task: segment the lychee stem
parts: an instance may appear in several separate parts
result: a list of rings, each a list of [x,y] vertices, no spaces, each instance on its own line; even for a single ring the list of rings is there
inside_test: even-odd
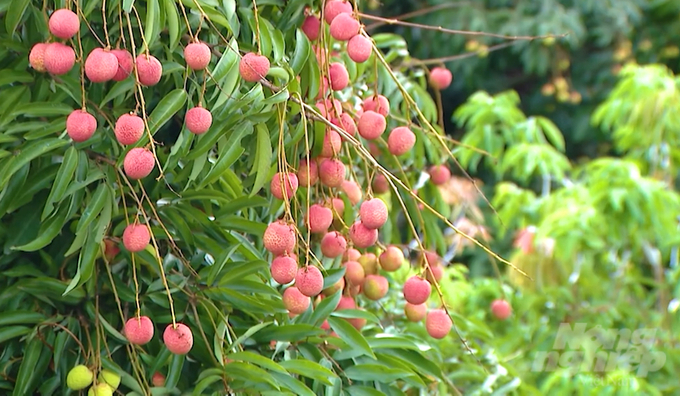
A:
[[[106,50],[110,49],[110,39],[109,37],[107,24],[106,5],[107,1],[103,0],[102,2],[101,13],[102,11],[103,28],[106,41]]]
[[[255,38],[258,50],[258,55],[261,55],[261,38],[259,22],[259,18],[257,5],[256,0],[252,0],[256,30],[255,33]]]
[[[82,21],[87,25],[88,29],[90,32],[99,43],[101,47],[104,47],[104,43],[103,43],[89,23],[87,19],[83,13],[79,3],[79,0],[76,0],[75,2],[77,13]],[[80,35],[80,29],[78,34]]]
[[[187,26],[187,31],[188,29],[189,34],[192,38],[197,39],[198,35],[197,33],[195,36],[192,32],[191,26],[190,24],[182,1],[179,1],[178,3],[180,7],[183,17]]]
[[[79,50],[79,55],[80,59],[78,63],[80,63],[80,72],[81,104],[81,109],[86,112],[86,95],[85,88],[84,59],[85,61],[84,51],[82,46],[80,30],[78,30],[77,35],[77,39]],[[76,0],[76,5],[79,11],[79,5]]]

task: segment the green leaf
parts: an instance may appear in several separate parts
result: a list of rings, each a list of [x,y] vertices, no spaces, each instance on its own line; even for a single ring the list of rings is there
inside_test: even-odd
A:
[[[41,322],[45,320],[45,315],[36,312],[28,311],[19,311],[17,310],[8,312],[0,313],[0,328],[8,325],[27,324],[36,324]]]
[[[13,35],[18,26],[21,21],[26,10],[30,2],[25,0],[12,0],[8,9],[7,13],[4,15],[6,31],[11,35]]]
[[[73,107],[64,103],[56,102],[31,102],[19,105],[13,111],[13,116],[36,117],[61,116],[69,115],[74,110]]]
[[[356,385],[352,385],[346,389],[347,394],[354,396],[385,396],[385,393],[379,391],[374,388],[371,388],[366,386]]]
[[[302,31],[298,29],[296,32],[296,44],[295,48],[290,64],[292,70],[294,75],[300,75],[301,72],[309,58],[312,51],[311,49],[311,45],[306,35]]]
[[[249,328],[244,334],[239,337],[230,345],[230,349],[233,350],[243,343],[247,339],[248,339],[261,330],[270,325],[274,322],[263,322],[265,323],[260,323]]]
[[[181,37],[182,32],[180,28],[180,19],[178,11],[174,0],[164,0],[164,8],[168,30],[168,34],[170,38],[170,42],[169,46],[172,51],[177,47]]]
[[[34,76],[29,73],[30,72],[11,70],[6,69],[1,71],[0,72],[0,86],[15,83],[25,83],[30,82],[34,80]]]
[[[146,22],[144,25],[144,38],[148,46],[148,47],[152,47],[154,42],[160,35],[160,26],[161,21],[160,14],[160,5],[158,0],[148,1],[146,4]]]
[[[328,320],[331,327],[338,335],[343,340],[349,345],[363,354],[370,357],[375,358],[375,356],[368,343],[361,333],[348,322],[343,319],[337,318],[330,316]]]
[[[76,228],[76,234],[79,234],[94,221],[104,207],[106,203],[111,200],[110,191],[106,183],[100,183],[91,198],[80,219]]]
[[[272,155],[271,137],[265,124],[257,124],[255,127],[257,131],[257,145],[253,167],[251,171],[251,175],[256,172],[256,176],[250,196],[255,196],[269,179],[269,171],[271,167]]]
[[[126,13],[130,13],[134,4],[135,0],[123,0],[123,9]]]
[[[33,329],[25,326],[4,326],[0,328],[0,344],[4,343],[9,340],[29,334],[33,331]]]
[[[347,378],[357,381],[376,381],[384,383],[391,383],[402,379],[405,377],[413,376],[414,374],[407,370],[402,370],[377,364],[365,363],[367,364],[358,364],[349,367],[344,371]]]
[[[55,203],[57,203],[61,201],[68,186],[72,179],[78,164],[78,160],[79,156],[74,146],[72,146],[67,149],[53,184],[42,214],[41,219],[43,221],[51,214]]]
[[[66,204],[61,206],[57,214],[51,217],[46,221],[41,224],[41,227],[37,237],[30,242],[26,244],[14,247],[11,248],[14,250],[26,251],[29,252],[38,250],[48,245],[53,241],[62,230],[68,219],[69,214],[69,205]]]
[[[149,116],[148,119],[149,129],[152,135],[154,134],[182,108],[187,100],[187,92],[183,89],[175,89],[164,96]]]
[[[28,163],[34,159],[60,147],[67,145],[70,142],[62,139],[55,138],[51,139],[43,139],[26,144],[24,148],[20,150],[18,154],[8,159],[0,170],[0,191],[4,190],[4,189],[12,175]]]
[[[97,255],[100,251],[101,247],[95,240],[94,235],[87,235],[84,246],[80,253],[78,263],[78,268],[76,273],[72,280],[63,293],[62,296],[66,296],[70,292],[83,284],[89,280],[93,274]]]
[[[266,369],[285,374],[288,374],[287,370],[282,366],[272,360],[257,354],[247,351],[243,351],[227,355],[228,358],[234,361],[242,361],[252,363]]]
[[[329,386],[333,386],[329,378],[337,378],[337,375],[333,372],[315,362],[306,360],[296,359],[294,360],[285,360],[281,362],[281,366],[292,373],[304,376],[317,380]]]
[[[342,295],[342,290],[339,290],[331,296],[325,297],[314,309],[314,311],[310,319],[310,323],[315,326],[320,326],[329,315],[334,311],[338,304]]]
[[[310,337],[321,335],[324,331],[318,327],[306,324],[290,324],[288,325],[282,325],[275,327],[271,327],[260,332],[257,338],[263,341],[283,341],[296,342],[304,339]]]
[[[38,337],[34,337],[28,344],[23,355],[19,371],[16,378],[13,396],[22,396],[32,394],[32,390],[34,387],[31,380],[38,364],[43,348],[43,341]]]

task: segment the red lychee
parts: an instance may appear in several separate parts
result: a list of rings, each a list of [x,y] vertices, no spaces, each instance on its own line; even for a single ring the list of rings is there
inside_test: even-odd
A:
[[[118,61],[118,68],[116,73],[113,78],[114,81],[122,81],[126,79],[132,72],[134,67],[133,65],[134,61],[131,53],[124,49],[116,49],[111,51],[116,57]]]
[[[253,53],[247,53],[242,58],[239,64],[239,71],[243,79],[248,82],[257,82],[266,76],[270,68],[270,62],[267,57]]]
[[[195,42],[187,45],[184,49],[184,57],[187,64],[191,69],[196,70],[203,70],[207,67],[210,62],[211,58],[211,52],[210,47],[206,44],[202,42]]]
[[[390,272],[397,271],[401,266],[404,260],[404,255],[402,250],[396,246],[392,245],[387,247],[385,251],[380,254],[379,259],[379,263],[383,270]]]
[[[345,238],[341,234],[336,231],[332,231],[325,234],[322,239],[320,245],[322,254],[326,257],[330,258],[334,258],[340,256],[345,252],[347,243]]]
[[[434,165],[429,169],[429,173],[432,183],[436,185],[442,185],[447,182],[448,182],[451,177],[450,170],[446,166],[442,165]]]
[[[345,268],[345,277],[350,285],[362,285],[365,278],[365,273],[363,268],[359,262],[353,261],[348,261],[343,264]]]
[[[335,125],[344,130],[350,135],[355,136],[357,131],[356,124],[350,115],[346,113],[342,113],[339,120],[334,118],[331,122]],[[346,139],[343,136],[340,137],[344,140]]]
[[[263,235],[263,242],[265,249],[276,255],[282,255],[287,252],[292,253],[296,245],[296,236],[294,228],[290,225],[280,220],[278,220],[269,224]]]
[[[510,303],[503,299],[495,299],[491,304],[491,311],[494,317],[500,320],[505,320],[512,315],[512,309]]]
[[[444,274],[444,267],[440,264],[435,264],[430,266],[430,268],[432,272],[432,274],[428,271],[425,272],[427,281],[434,285],[435,282],[439,282],[442,278]],[[432,276],[433,273],[434,277],[434,279]]]
[[[133,148],[126,154],[123,165],[126,175],[132,179],[141,179],[149,175],[155,166],[155,159],[153,154],[149,149],[138,147],[140,148]]]
[[[349,75],[347,70],[343,63],[334,62],[329,67],[329,76],[331,84],[331,88],[336,91],[342,90],[348,86],[349,82]]]
[[[316,106],[321,114],[325,118],[330,119],[334,117],[342,115],[342,104],[339,100],[335,99],[328,98],[328,99],[321,100],[316,103]]]
[[[366,228],[371,229],[377,229],[383,226],[387,220],[388,216],[388,210],[383,200],[376,198],[372,198],[372,199],[365,201],[361,204],[359,212],[361,219],[361,221]]]
[[[372,183],[372,188],[374,193],[377,194],[382,194],[388,192],[390,188],[387,178],[382,174],[380,173],[375,176],[375,177]]]
[[[35,70],[39,72],[45,72],[46,70],[44,63],[44,56],[45,50],[49,44],[43,43],[36,43],[31,49],[29,53],[29,63],[31,67]]]
[[[329,128],[325,133],[322,149],[320,156],[326,158],[332,157],[340,153],[342,146],[342,140],[339,134],[335,131]]]
[[[322,184],[328,187],[341,187],[342,182],[345,178],[345,173],[346,171],[345,166],[339,159],[333,158],[325,158],[319,165],[319,178]]]
[[[287,310],[292,314],[298,315],[303,313],[307,310],[310,305],[311,301],[309,297],[301,293],[296,286],[291,286],[286,289],[283,293],[283,303]]]
[[[159,372],[155,372],[153,376],[152,377],[152,383],[154,387],[163,387],[165,384],[165,376]]]
[[[277,172],[273,177],[271,181],[270,186],[271,192],[274,197],[281,200],[291,200],[294,196],[298,188],[298,180],[297,175],[291,172]]]
[[[292,258],[288,256],[278,256],[271,262],[270,270],[272,277],[277,283],[282,284],[287,284],[293,281],[297,272],[297,262]]]
[[[378,233],[377,229],[372,229],[368,228],[364,225],[362,221],[357,221],[349,228],[349,236],[355,246],[359,248],[367,248],[374,245],[377,241],[378,237]]]
[[[339,41],[348,41],[359,34],[361,27],[360,22],[349,13],[343,13],[335,17],[329,28],[330,36]]]
[[[355,309],[357,308],[355,300],[352,297],[348,296],[342,296],[339,301],[338,305],[335,309],[336,311],[348,309]]]
[[[425,303],[429,297],[431,293],[431,287],[430,283],[426,280],[417,276],[412,276],[404,283],[403,290],[404,297],[408,303],[415,304],[415,305]]]
[[[331,206],[334,214],[334,217],[338,218],[343,216],[344,214],[345,205],[343,200],[339,198],[334,198],[330,200],[329,206]]]
[[[88,140],[93,135],[96,130],[97,126],[96,118],[84,110],[78,109],[70,113],[66,120],[66,129],[67,133],[72,140],[76,142],[82,142]]]
[[[430,72],[430,81],[431,85],[440,90],[447,89],[445,88],[449,87],[453,79],[452,74],[448,69],[441,67],[434,67]]]
[[[324,320],[320,327],[322,330],[329,331],[330,329],[330,325],[328,321],[326,320]]]
[[[384,133],[387,124],[384,116],[376,112],[370,110],[364,112],[359,119],[357,127],[358,127],[358,133],[364,138],[368,140],[374,140],[379,138]]]
[[[319,204],[315,204],[309,207],[307,218],[307,222],[310,233],[326,233],[328,229],[332,223],[333,219],[333,213],[331,209],[327,207],[323,206]]]
[[[124,145],[130,145],[136,143],[143,135],[145,127],[143,119],[136,115],[127,113],[120,116],[116,122],[114,132],[116,138],[118,142]]]
[[[120,250],[117,244],[113,241],[109,239],[105,239],[104,241],[105,245],[104,256],[105,257],[107,262],[110,262],[114,260],[116,256],[120,253]]]
[[[311,41],[317,40],[320,34],[321,22],[319,18],[315,16],[311,15],[306,17],[302,24],[301,29],[303,32],[309,39]]]
[[[388,137],[388,149],[390,153],[396,156],[400,156],[405,154],[409,152],[413,147],[416,141],[416,137],[414,133],[407,127],[398,127],[393,129]]]
[[[57,75],[62,75],[68,73],[73,67],[75,63],[75,51],[70,47],[58,42],[54,42],[49,44],[48,44],[44,51],[43,60],[43,64],[45,68],[50,74]]]
[[[146,316],[137,317],[128,319],[124,326],[123,332],[125,336],[131,344],[139,345],[143,345],[149,342],[153,338],[154,332],[154,327],[152,321]]]
[[[430,250],[424,250],[426,251],[422,251],[420,255],[422,259],[432,266],[439,265],[441,264],[441,259],[439,255],[435,252]]]
[[[152,86],[157,84],[160,80],[162,76],[162,65],[156,57],[144,54],[139,54],[136,59],[136,64],[139,83],[145,86]]]
[[[118,59],[111,51],[100,48],[95,48],[87,57],[84,64],[85,73],[87,77],[91,82],[98,83],[109,81],[117,74],[119,66]]]
[[[387,116],[389,112],[390,106],[389,100],[385,96],[381,95],[373,95],[364,99],[362,104],[362,108],[364,112],[369,111],[373,111],[383,116]]]
[[[185,355],[193,348],[193,336],[189,327],[181,323],[177,323],[175,327],[171,324],[166,327],[163,336],[163,340],[166,346],[171,353],[179,355]]]
[[[315,160],[310,163],[305,159],[301,159],[298,168],[297,175],[300,187],[308,187],[312,186],[316,184],[318,180],[318,166]]]
[[[343,261],[358,261],[361,256],[361,254],[358,250],[353,248],[350,248],[346,250],[345,254],[343,254]]]
[[[364,318],[354,318],[346,320],[356,329],[360,331],[366,324],[367,320]]]
[[[371,300],[376,301],[384,297],[387,293],[389,289],[389,285],[388,280],[384,276],[378,275],[367,275],[364,281],[362,288],[362,292],[367,298]]]
[[[331,24],[334,19],[339,15],[345,13],[351,14],[353,10],[350,2],[345,0],[332,0],[326,2],[324,9],[324,18],[327,23]]]
[[[452,322],[445,310],[441,309],[435,309],[431,310],[427,313],[425,326],[427,331],[430,336],[436,339],[441,339],[445,337],[449,332],[452,326]]]
[[[350,202],[354,205],[361,201],[362,197],[362,193],[361,188],[356,181],[344,180],[341,185],[341,189],[347,196]]]
[[[418,322],[422,320],[426,317],[427,313],[427,304],[422,304],[414,305],[407,302],[404,308],[405,315],[409,321],[414,322]]]
[[[302,294],[310,297],[314,297],[321,293],[324,281],[323,276],[319,269],[313,265],[309,265],[298,269],[295,279],[295,285]]]
[[[50,32],[57,37],[66,40],[71,38],[78,32],[80,25],[77,14],[68,9],[56,9],[50,17],[48,24]]]
[[[185,118],[185,122],[188,130],[192,133],[199,135],[204,133],[208,131],[212,124],[212,116],[210,111],[200,106],[196,106],[187,111]]]
[[[124,230],[122,238],[124,247],[130,252],[139,252],[145,249],[150,242],[151,238],[150,232],[148,226],[144,224],[129,224]]]
[[[365,62],[369,59],[372,52],[372,45],[371,40],[362,35],[357,34],[349,40],[347,47],[348,55],[354,62],[361,63]]]

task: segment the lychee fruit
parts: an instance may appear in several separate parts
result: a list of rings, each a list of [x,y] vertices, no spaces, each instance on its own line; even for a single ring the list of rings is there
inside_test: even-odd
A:
[[[124,230],[122,238],[124,247],[130,252],[139,252],[145,249],[148,244],[150,243],[151,237],[148,226],[144,224],[128,224]]]
[[[321,293],[324,281],[323,276],[319,269],[313,265],[309,265],[298,269],[295,279],[295,285],[302,294],[310,297],[314,297]]]
[[[177,323],[175,328],[173,324],[169,324],[166,328],[163,335],[163,341],[170,352],[177,355],[185,355],[192,349],[193,343],[193,336],[189,327],[181,323]]]
[[[162,76],[162,65],[158,59],[151,55],[141,54],[136,57],[136,64],[139,83],[145,86],[152,86],[157,84],[160,80]]]
[[[379,266],[378,265],[378,259],[374,253],[366,253],[359,258],[358,261],[364,268],[365,274],[377,274]]]
[[[390,188],[389,183],[387,179],[383,174],[379,173],[375,177],[372,183],[372,189],[375,194],[382,194],[388,192]]]
[[[408,303],[415,304],[415,305],[425,303],[429,297],[431,293],[431,287],[430,283],[426,280],[417,276],[412,276],[404,283],[403,290],[404,297]]]
[[[287,252],[292,253],[296,245],[296,236],[294,228],[290,225],[280,220],[278,220],[269,224],[263,235],[263,242],[265,249],[276,255],[282,255]]]
[[[363,284],[365,277],[365,273],[363,268],[359,262],[353,261],[348,261],[343,264],[345,268],[345,273],[344,277],[346,278],[350,285],[359,285]]]
[[[83,365],[76,365],[68,372],[67,377],[67,387],[73,390],[80,390],[84,389],[89,386],[93,382],[94,378],[94,374],[87,366]]]
[[[96,118],[84,110],[78,109],[70,113],[66,120],[66,129],[67,133],[72,140],[76,142],[82,142],[88,140],[93,135],[96,130],[97,126]]]
[[[211,52],[210,47],[206,44],[202,42],[195,42],[187,45],[184,49],[184,57],[187,64],[191,69],[196,70],[203,70],[207,67],[210,62],[211,58]]]
[[[441,309],[433,309],[427,313],[425,326],[427,331],[430,336],[436,339],[441,339],[445,337],[449,332],[451,330],[452,324],[451,318],[448,315],[445,310]]]
[[[334,294],[338,291],[343,290],[345,286],[345,282],[344,278],[340,278],[337,282],[322,291],[323,296],[330,296]]]
[[[388,211],[384,201],[378,198],[372,198],[362,203],[359,210],[361,221],[366,228],[371,229],[378,229],[384,225],[388,218]]]
[[[90,81],[96,83],[101,83],[111,80],[117,74],[119,67],[118,58],[111,51],[100,48],[95,48],[87,57],[84,64],[85,74]]]
[[[325,158],[319,165],[319,178],[322,184],[328,187],[340,187],[344,179],[345,181],[345,173],[346,171],[345,166],[339,159],[335,158]]]
[[[45,72],[46,70],[44,63],[44,56],[45,50],[49,44],[43,43],[36,43],[31,49],[29,53],[29,63],[31,67],[35,70],[39,72]]]
[[[404,309],[405,315],[409,321],[414,322],[418,322],[422,320],[426,317],[427,313],[427,304],[419,304],[415,305],[410,303],[406,303]]]
[[[247,53],[242,58],[239,64],[239,71],[242,78],[248,82],[257,82],[266,76],[270,68],[270,62],[267,57],[253,53]]]
[[[51,33],[57,37],[66,40],[71,38],[78,32],[80,25],[79,19],[76,13],[68,9],[56,9],[49,18],[48,26]]]
[[[163,387],[165,384],[165,376],[159,372],[155,372],[152,377],[152,382],[153,386],[158,387]]]
[[[155,166],[155,159],[152,152],[145,148],[140,147],[131,149],[126,155],[123,164],[124,170],[127,176],[132,179],[141,179],[149,175]]]
[[[325,234],[322,239],[320,245],[322,254],[326,257],[330,258],[334,258],[340,256],[345,252],[347,244],[346,240],[341,234],[336,231],[332,231]]]
[[[145,127],[143,119],[136,115],[127,113],[122,115],[117,119],[114,130],[115,137],[120,144],[129,145],[136,143],[143,135]]]
[[[340,153],[342,146],[342,140],[339,133],[332,129],[328,129],[325,133],[324,140],[322,146],[322,150],[320,156],[326,158],[332,157]]]
[[[90,396],[113,396],[113,390],[108,384],[104,383],[97,383],[97,385],[96,386],[92,386],[88,391],[87,395]]]
[[[311,41],[317,40],[320,34],[321,22],[319,18],[315,16],[311,15],[306,17],[301,26],[301,29],[303,32],[309,39]]]
[[[121,376],[116,373],[110,370],[104,369],[99,374],[98,378],[98,382],[105,383],[110,386],[114,391],[119,387],[121,380]]]
[[[355,285],[357,286],[353,286],[349,287],[349,292],[350,296],[354,297],[358,296],[361,292],[361,285]]]
[[[50,74],[57,75],[62,75],[68,73],[73,67],[75,63],[75,51],[70,47],[58,42],[54,42],[49,44],[48,44],[44,51],[43,60],[43,64],[45,68]]]
[[[326,2],[324,9],[324,18],[327,23],[331,24],[334,19],[339,15],[345,13],[351,14],[353,10],[350,2],[345,0],[332,0]]]
[[[366,325],[367,321],[365,318],[352,318],[346,320],[356,329],[360,331]]]
[[[307,162],[307,159],[301,159],[298,168],[297,175],[300,187],[308,187],[312,186],[316,184],[318,180],[318,165],[316,161]]]
[[[334,118],[331,122],[335,125],[344,130],[350,135],[356,135],[357,129],[356,124],[350,115],[346,113],[342,113],[339,120]],[[341,136],[343,140],[345,138]]]
[[[320,326],[321,329],[327,331],[329,331],[331,329],[328,320],[324,320],[324,321]]]
[[[384,132],[386,128],[386,120],[384,116],[374,111],[369,110],[364,112],[359,119],[357,126],[358,132],[362,137],[368,140],[374,140],[379,138]]]
[[[344,202],[342,199],[338,198],[332,198],[330,201],[330,205],[333,209],[332,208],[333,212],[335,218],[339,218],[343,216],[345,207]]]
[[[359,248],[367,248],[374,245],[377,241],[378,237],[378,230],[366,227],[362,221],[357,221],[349,228],[349,236],[355,246]]]
[[[372,95],[372,96],[365,98],[362,104],[362,108],[364,112],[369,111],[373,111],[383,116],[387,116],[390,109],[390,105],[389,101],[385,96],[381,95]]]
[[[342,261],[358,261],[361,256],[361,254],[357,249],[353,248],[350,248],[346,250],[346,251],[343,255],[342,259],[344,260]]]
[[[443,277],[444,273],[444,267],[440,264],[433,264],[435,265],[430,265],[431,275],[430,271],[426,271],[426,277],[427,281],[433,284],[440,281]]]
[[[362,35],[358,34],[349,40],[347,47],[348,55],[354,62],[361,63],[365,62],[369,59],[372,52],[372,45],[371,40]]]
[[[434,67],[430,72],[430,78],[429,78],[431,85],[439,90],[443,90],[450,86],[453,78],[451,71],[445,68],[441,67]]]
[[[128,319],[124,326],[123,333],[130,343],[136,345],[143,345],[149,342],[153,338],[154,332],[154,327],[152,321],[146,316],[141,316]]]
[[[116,256],[120,253],[120,250],[116,243],[109,239],[105,239],[104,241],[105,247],[104,251],[104,255],[107,261],[109,262],[113,261]]]
[[[273,177],[271,181],[270,186],[271,192],[274,197],[281,200],[291,200],[294,196],[298,188],[298,180],[297,175],[291,172],[277,172]],[[285,190],[285,198],[284,195],[284,188]]]
[[[450,170],[446,166],[442,165],[434,165],[429,169],[429,173],[431,180],[434,185],[442,185],[450,180],[451,176]]]
[[[355,300],[352,297],[348,296],[342,296],[339,301],[337,306],[335,309],[336,311],[348,309],[355,309],[357,308]]]
[[[348,86],[349,82],[349,76],[348,72],[346,68],[343,63],[333,62],[329,67],[329,76],[331,84],[331,88],[336,91],[342,90]]]
[[[192,133],[199,135],[207,132],[212,124],[212,116],[210,111],[200,106],[196,106],[187,111],[185,118],[185,122],[188,130]]]
[[[270,269],[272,277],[276,282],[283,285],[292,282],[295,278],[298,269],[297,262],[292,258],[288,256],[278,256],[272,261]]]
[[[390,153],[396,156],[400,156],[405,154],[409,152],[413,147],[416,141],[416,137],[414,133],[407,127],[398,127],[393,129],[388,137],[388,149]]]
[[[396,246],[391,245],[387,247],[385,251],[380,254],[379,259],[379,263],[383,270],[390,272],[397,271],[401,266],[404,260],[404,255],[402,250]]]
[[[350,202],[354,205],[361,201],[362,197],[362,193],[361,188],[356,181],[344,180],[341,185],[341,189],[347,196]]]
[[[367,298],[371,300],[376,301],[384,297],[387,293],[389,289],[389,285],[388,280],[384,276],[371,274],[373,275],[367,275],[364,281],[362,288],[362,292]]]
[[[435,252],[430,250],[426,250],[421,252],[421,256],[424,261],[433,266],[441,264],[441,260],[439,255]]]
[[[132,54],[128,51],[124,49],[116,49],[111,51],[117,59],[118,63],[118,68],[116,73],[113,78],[114,81],[122,81],[126,79],[132,72],[134,67]]]
[[[500,320],[505,320],[512,315],[512,308],[509,302],[503,299],[495,299],[491,304],[491,311],[494,317]]]
[[[339,41],[347,41],[358,35],[361,27],[360,22],[349,13],[342,13],[334,18],[330,24],[330,28],[329,30],[331,37]]]
[[[309,207],[307,218],[307,222],[309,229],[310,233],[326,233],[328,229],[332,223],[333,219],[333,213],[331,209],[327,207],[323,206],[319,204],[315,204]]]
[[[304,313],[308,308],[311,302],[310,298],[301,293],[296,286],[291,286],[284,290],[282,297],[284,305],[289,312],[296,315]]]

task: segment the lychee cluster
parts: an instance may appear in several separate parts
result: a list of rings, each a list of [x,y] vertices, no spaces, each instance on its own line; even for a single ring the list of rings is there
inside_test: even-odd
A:
[[[187,354],[193,348],[193,336],[189,327],[181,322],[174,325],[170,323],[165,329],[163,335],[163,341],[166,347],[171,353],[181,355]],[[150,342],[154,335],[155,331],[154,325],[150,318],[146,316],[141,316],[128,319],[124,326],[123,333],[131,344],[141,346]]]
[[[88,367],[81,364],[72,368],[67,375],[67,386],[72,390],[78,391],[86,388],[92,385],[88,391],[88,396],[112,396],[121,383],[121,377],[117,373],[106,369],[101,370],[95,381],[95,373]]]

